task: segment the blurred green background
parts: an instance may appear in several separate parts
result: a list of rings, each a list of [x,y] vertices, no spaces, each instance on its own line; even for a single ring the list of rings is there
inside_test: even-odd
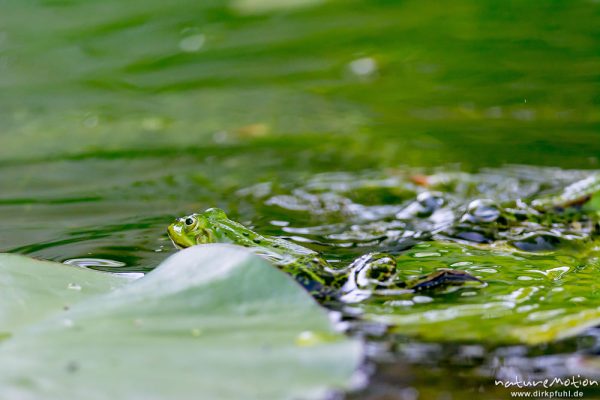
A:
[[[268,0],[210,1],[10,1],[4,0],[0,20],[0,70],[3,161],[75,157],[132,155],[152,150],[162,153],[181,149],[187,153],[212,147],[247,146],[246,152],[268,147],[280,158],[289,158],[282,150],[324,152],[372,166],[405,163],[421,165],[452,162],[475,166],[512,162],[584,167],[595,164],[600,144],[596,134],[600,118],[598,89],[600,12],[597,1],[456,1],[451,3],[410,1],[278,1]],[[261,123],[269,139],[236,138],[218,134]]]

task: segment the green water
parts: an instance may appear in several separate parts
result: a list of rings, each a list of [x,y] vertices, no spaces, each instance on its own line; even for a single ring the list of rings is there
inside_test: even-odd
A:
[[[347,228],[317,228],[350,221],[347,213],[317,213],[318,207],[291,209],[267,202],[275,195],[290,195],[324,173],[345,172],[324,180],[325,188],[371,175],[379,179],[422,171],[444,170],[476,172],[488,168],[518,194],[523,174],[554,185],[586,174],[562,170],[600,169],[600,4],[594,1],[548,2],[459,0],[446,4],[412,1],[294,1],[295,7],[266,0],[184,2],[134,1],[7,1],[0,2],[0,188],[1,250],[61,261],[88,258],[117,261],[119,266],[99,267],[111,271],[149,271],[174,250],[164,231],[174,217],[218,205],[234,218],[265,233],[313,241],[307,244],[342,262],[378,246],[346,249],[330,236]],[[402,388],[416,386],[427,399],[488,387],[489,399],[507,394],[495,392],[485,372],[461,385],[459,377],[485,362],[436,359],[413,343],[394,340],[372,354],[379,367],[367,391],[373,397],[410,395]],[[409,200],[414,193],[378,185],[343,195],[366,206],[397,205]],[[536,370],[530,356],[564,355],[590,346],[590,334],[554,348],[527,348],[513,362],[524,371]],[[292,227],[317,229],[290,233],[276,220]],[[525,164],[517,176],[509,164]],[[439,381],[438,390],[425,387]]]

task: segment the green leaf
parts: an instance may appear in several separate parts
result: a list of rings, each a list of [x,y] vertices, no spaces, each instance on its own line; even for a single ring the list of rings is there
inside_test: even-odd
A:
[[[13,254],[0,254],[0,331],[3,336],[10,336],[13,330],[40,319],[48,314],[64,312],[74,304],[94,295],[108,292],[132,280],[129,276],[103,273],[46,261],[41,261]]]
[[[346,387],[361,357],[359,344],[332,332],[327,315],[293,280],[264,261],[237,247],[224,245],[208,245],[179,251],[145,277],[104,295],[95,296],[19,331],[0,344],[0,398],[39,399],[196,399],[272,399],[321,397],[329,389]],[[37,286],[44,286],[44,282],[38,279]]]

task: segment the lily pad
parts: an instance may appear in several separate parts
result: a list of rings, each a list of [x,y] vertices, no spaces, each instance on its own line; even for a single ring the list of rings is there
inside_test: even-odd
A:
[[[13,254],[0,254],[0,331],[3,336],[11,335],[12,330],[36,321],[49,314],[63,312],[75,304],[91,296],[108,292],[131,281],[131,277],[124,274],[119,275],[102,273],[52,262],[37,260]]]
[[[241,248],[225,245],[208,245],[184,250],[172,256],[145,277],[102,295],[94,296],[20,329],[0,344],[0,397],[26,399],[184,399],[188,398],[253,399],[318,398],[333,388],[346,388],[360,360],[360,344],[333,332],[326,313],[289,277]],[[22,286],[31,286],[31,290],[56,285],[56,291],[65,290],[64,283],[75,279],[69,277],[49,282],[40,279]],[[4,269],[11,270],[36,261],[14,258],[15,263],[7,262]],[[108,275],[87,270],[90,279],[105,283]],[[79,276],[82,271],[72,268],[73,276]],[[40,294],[35,303],[41,302],[44,296]],[[66,267],[53,266],[58,272]],[[30,275],[17,279],[32,280]]]

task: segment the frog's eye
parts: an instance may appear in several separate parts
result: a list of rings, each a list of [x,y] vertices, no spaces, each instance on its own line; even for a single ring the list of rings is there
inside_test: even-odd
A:
[[[184,222],[187,227],[190,227],[195,224],[196,221],[195,218],[191,217],[187,217]]]

